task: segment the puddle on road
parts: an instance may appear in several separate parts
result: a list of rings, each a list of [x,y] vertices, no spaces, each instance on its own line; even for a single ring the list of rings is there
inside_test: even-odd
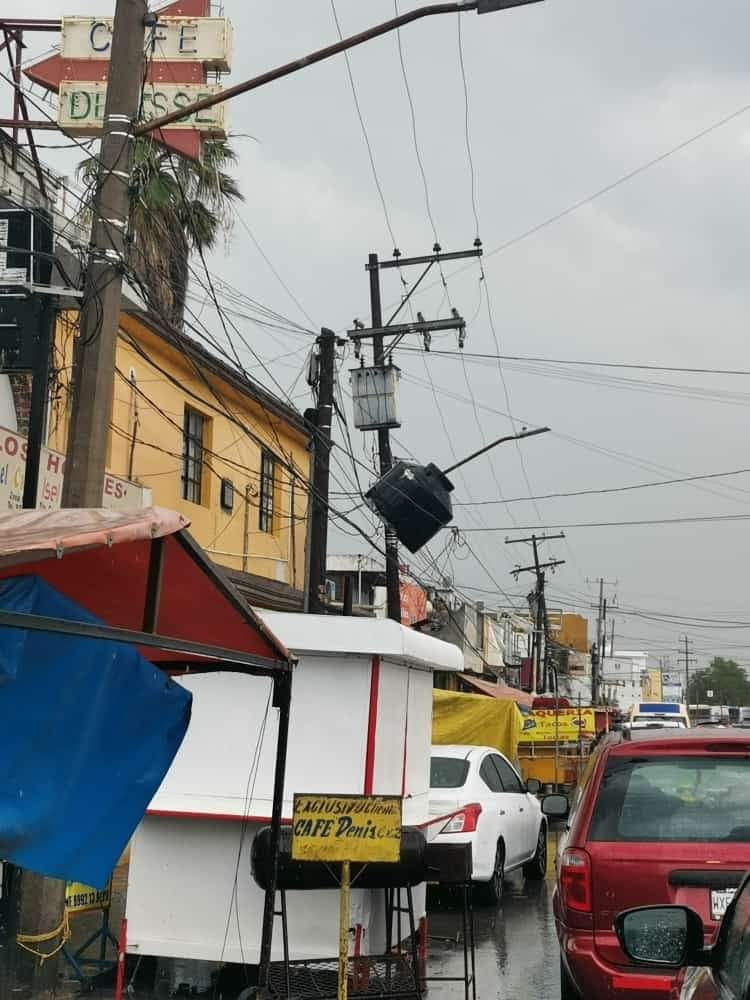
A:
[[[506,882],[503,901],[498,909],[477,906],[474,912],[476,953],[476,996],[481,1000],[559,1000],[559,953],[551,906],[554,877],[555,834],[549,842],[548,877],[544,883],[527,882],[519,872],[509,876]],[[462,919],[458,901],[441,893],[433,899],[429,914],[429,937],[428,976],[463,976],[463,945],[461,933]],[[430,982],[429,989],[430,1000],[463,1000],[464,991],[463,983]]]

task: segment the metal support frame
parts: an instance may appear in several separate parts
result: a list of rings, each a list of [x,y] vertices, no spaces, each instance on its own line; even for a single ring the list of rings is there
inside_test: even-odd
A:
[[[61,952],[64,960],[70,966],[79,982],[84,986],[90,986],[94,977],[114,967],[117,959],[108,960],[106,956],[106,950],[108,942],[113,944],[117,955],[118,942],[111,930],[109,922],[109,906],[102,910],[102,918],[100,926],[77,948],[72,952],[65,944]],[[98,957],[87,956],[86,952],[97,941],[99,942]],[[84,965],[94,968],[94,976],[88,975],[82,970]]]
[[[23,41],[23,32],[25,28],[23,22],[4,21],[0,21],[0,29],[3,33],[4,40],[0,48],[7,51],[9,67],[13,82],[14,93],[13,100],[13,117],[8,125],[12,130],[12,169],[16,169],[19,131],[22,127],[25,131],[40,193],[46,200],[47,194],[43,170],[33,136],[33,126],[30,120],[25,96],[21,86]],[[40,30],[51,30],[48,27]]]

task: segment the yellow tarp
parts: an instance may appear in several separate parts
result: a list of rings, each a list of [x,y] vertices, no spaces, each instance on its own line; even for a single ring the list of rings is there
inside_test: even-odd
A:
[[[433,690],[433,705],[432,742],[439,745],[451,744],[489,746],[497,749],[512,761],[516,760],[519,737],[523,727],[523,717],[515,702],[478,695],[439,690]]]

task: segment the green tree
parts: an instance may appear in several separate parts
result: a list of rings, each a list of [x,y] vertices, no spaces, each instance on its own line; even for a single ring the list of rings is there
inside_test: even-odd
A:
[[[182,325],[189,275],[189,256],[192,249],[201,253],[213,248],[221,235],[228,235],[232,226],[232,204],[244,198],[237,184],[226,168],[236,163],[236,154],[225,141],[205,142],[200,161],[183,157],[148,139],[139,139],[135,141],[130,188],[130,243],[127,262],[129,268],[137,277],[149,308],[175,326]],[[85,209],[90,214],[96,182],[97,161],[89,158],[79,166],[79,176],[87,186]]]
[[[718,704],[745,706],[750,705],[750,681],[744,669],[733,660],[715,656],[707,668],[696,672],[690,677],[689,700],[691,704],[714,702]],[[713,696],[710,700],[707,695],[708,690],[713,692]]]

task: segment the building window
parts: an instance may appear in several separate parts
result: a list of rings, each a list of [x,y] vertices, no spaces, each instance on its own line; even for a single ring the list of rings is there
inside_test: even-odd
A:
[[[184,412],[183,436],[182,494],[182,498],[196,504],[201,504],[203,497],[203,487],[202,483],[203,473],[206,426],[209,421],[203,415],[186,406]]]
[[[274,529],[275,496],[276,460],[272,453],[264,449],[261,455],[260,489],[259,504],[259,527],[261,531],[271,533]]]

